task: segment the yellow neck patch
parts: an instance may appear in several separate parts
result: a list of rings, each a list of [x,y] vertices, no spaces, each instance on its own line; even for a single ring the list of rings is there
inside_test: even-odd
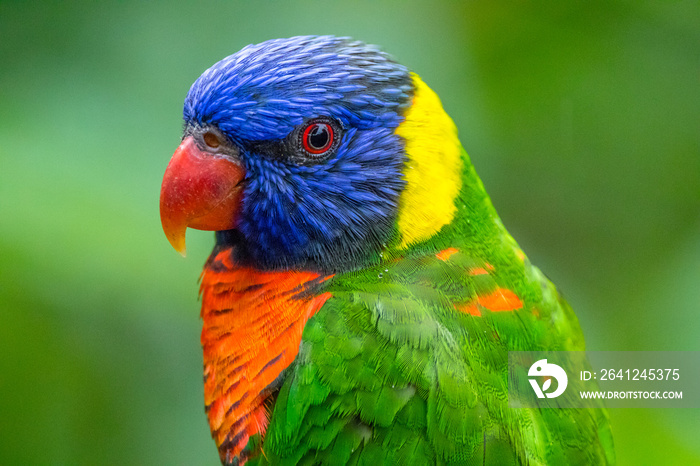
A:
[[[420,78],[417,74],[412,73],[415,90],[412,106],[407,110],[404,121],[395,132],[405,140],[405,149],[408,159],[404,170],[406,186],[399,200],[398,227],[400,235],[399,249],[403,249],[429,238],[435,234],[445,225],[451,222],[456,212],[455,200],[461,188],[461,146],[454,123],[444,110],[438,97]]]

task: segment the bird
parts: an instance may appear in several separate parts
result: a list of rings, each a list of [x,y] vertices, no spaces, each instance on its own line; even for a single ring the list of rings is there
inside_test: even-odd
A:
[[[608,414],[603,408],[544,409],[540,407],[516,408],[508,405],[508,353],[516,351],[583,351],[586,345],[575,313],[549,279],[533,265],[503,225],[437,94],[417,75],[378,48],[344,36],[298,36],[252,44],[212,65],[192,85],[184,100],[182,140],[166,168],[160,192],[160,220],[169,243],[184,256],[186,228],[215,231],[215,245],[200,278],[205,413],[222,464],[515,465],[614,464],[615,456]]]

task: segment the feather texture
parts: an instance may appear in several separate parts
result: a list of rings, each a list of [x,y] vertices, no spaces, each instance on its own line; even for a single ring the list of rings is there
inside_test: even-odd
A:
[[[205,267],[201,284],[206,412],[224,464],[457,464],[480,465],[613,464],[615,454],[605,409],[511,409],[507,402],[507,356],[509,351],[582,351],[585,343],[575,315],[551,282],[530,262],[503,225],[438,99],[421,79],[373,47],[348,39],[325,36],[281,39],[250,46],[211,67],[193,84],[185,103],[186,135],[210,130],[223,135],[246,171],[240,221],[234,230],[217,232],[217,245]],[[342,136],[325,157],[310,157],[297,147],[300,128],[318,118],[329,119]]]

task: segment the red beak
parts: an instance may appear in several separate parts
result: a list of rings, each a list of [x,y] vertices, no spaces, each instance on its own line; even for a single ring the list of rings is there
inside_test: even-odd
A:
[[[245,170],[240,163],[224,156],[208,153],[199,149],[192,136],[188,136],[182,142],[172,157],[164,175],[160,199],[160,212],[162,225],[166,236],[174,249],[184,256],[186,251],[185,236],[187,227],[203,230],[215,231],[232,229],[237,225],[242,197],[242,181],[245,176]]]

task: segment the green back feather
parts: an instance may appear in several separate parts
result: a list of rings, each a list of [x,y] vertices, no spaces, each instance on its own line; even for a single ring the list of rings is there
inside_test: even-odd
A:
[[[500,221],[465,152],[463,182],[456,204],[458,211],[453,221],[429,240],[403,251],[389,244],[382,263],[360,271],[339,275],[328,281],[324,289],[334,295],[305,327],[299,354],[277,398],[263,448],[264,454],[250,461],[254,464],[405,464],[491,464],[612,464],[614,457],[607,415],[603,409],[512,409],[507,406],[507,351],[568,351],[585,349],[577,318],[549,280],[526,259]],[[494,313],[484,308],[478,317],[458,310],[454,307],[500,288],[510,289],[522,300],[522,310]],[[443,261],[435,254],[449,247],[460,250]],[[488,274],[472,275],[468,271],[491,266]]]

